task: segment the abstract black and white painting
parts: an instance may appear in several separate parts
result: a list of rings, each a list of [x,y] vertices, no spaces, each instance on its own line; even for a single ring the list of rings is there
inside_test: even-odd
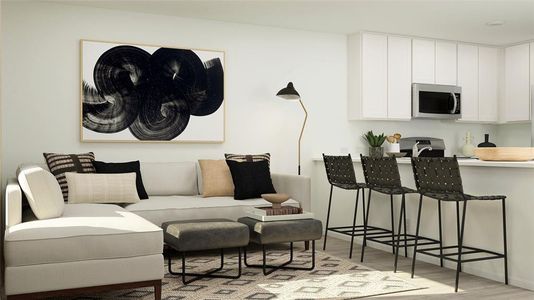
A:
[[[225,126],[224,97],[224,52],[220,51],[185,49],[81,40],[81,66],[82,70],[81,97],[81,137],[82,141],[160,141],[183,142],[223,142]]]

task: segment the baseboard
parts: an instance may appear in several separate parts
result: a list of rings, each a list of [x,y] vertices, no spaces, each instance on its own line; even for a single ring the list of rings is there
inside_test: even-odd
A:
[[[495,274],[497,273],[489,272],[476,266],[476,262],[462,265],[462,270],[463,272],[481,277],[499,282],[504,282],[504,277],[503,273]],[[515,277],[509,276],[509,285],[530,290],[534,290],[534,282]],[[439,265],[439,259],[424,255],[418,255],[417,260],[435,265]],[[368,246],[372,248],[388,252],[391,252],[391,247],[386,245],[372,242],[368,242]],[[351,237],[349,236],[329,231],[328,235],[336,238],[350,242]],[[444,267],[454,270],[456,269],[455,263],[444,261]],[[354,237],[355,247],[361,247],[362,241],[361,237]],[[412,252],[410,248],[408,250],[408,256],[412,258]]]

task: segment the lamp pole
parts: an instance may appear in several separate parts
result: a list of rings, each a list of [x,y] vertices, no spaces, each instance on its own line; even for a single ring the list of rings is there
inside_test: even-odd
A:
[[[301,173],[301,142],[308,115],[307,111],[303,103],[299,94],[295,89],[292,82],[289,82],[286,87],[280,90],[277,94],[277,96],[287,100],[298,100],[304,112],[305,116],[298,140],[298,175],[302,174]]]
[[[301,99],[302,98],[299,98],[299,102],[303,110],[305,115],[301,130],[298,142],[298,175],[301,175],[301,142],[304,130],[308,116],[307,110],[306,109]]]

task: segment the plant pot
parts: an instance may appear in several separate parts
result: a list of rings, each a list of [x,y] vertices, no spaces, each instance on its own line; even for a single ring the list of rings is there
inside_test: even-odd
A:
[[[398,143],[392,143],[386,142],[385,145],[384,149],[386,153],[399,153],[400,151],[400,144]]]
[[[384,151],[383,147],[369,147],[369,156],[372,157],[376,158],[380,158],[384,156]]]

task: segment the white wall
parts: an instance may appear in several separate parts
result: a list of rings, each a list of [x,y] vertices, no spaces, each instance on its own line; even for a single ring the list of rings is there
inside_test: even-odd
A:
[[[94,151],[98,159],[107,160],[181,161],[202,158],[222,158],[223,152],[271,152],[273,157],[272,170],[280,172],[296,172],[297,149],[296,144],[303,116],[298,102],[291,102],[275,97],[276,92],[292,80],[307,105],[310,117],[304,140],[303,159],[309,162],[310,146],[322,143],[320,137],[314,133],[319,126],[342,132],[338,136],[328,136],[325,141],[332,143],[349,136],[349,129],[344,117],[346,96],[346,37],[342,35],[317,33],[153,15],[43,3],[11,3],[4,3],[2,26],[5,44],[2,93],[6,100],[3,112],[5,141],[4,150],[6,174],[13,174],[18,163],[25,161],[42,161],[42,152],[50,151],[65,152]],[[79,142],[79,39],[90,39],[222,50],[226,50],[226,142],[222,144],[95,144]]]
[[[405,136],[426,135],[445,138],[449,154],[457,153],[467,129],[481,142],[484,132],[495,136],[496,127],[436,121],[385,122],[349,122],[346,115],[347,83],[347,49],[346,36],[257,26],[134,13],[47,3],[25,3],[3,2],[1,25],[4,43],[1,92],[4,100],[2,113],[4,138],[3,151],[5,177],[12,176],[19,162],[42,161],[42,152],[71,152],[94,151],[98,159],[121,161],[138,159],[146,161],[178,161],[221,157],[224,152],[271,152],[273,156],[272,167],[275,172],[296,172],[296,144],[303,116],[298,104],[277,99],[274,94],[289,81],[293,81],[309,111],[309,121],[303,139],[303,174],[311,174],[311,158],[326,153],[350,152],[355,155],[367,149],[361,140],[362,133],[368,130],[387,133],[400,132]],[[90,39],[184,47],[226,50],[226,142],[222,144],[97,144],[79,142],[79,39]]]

